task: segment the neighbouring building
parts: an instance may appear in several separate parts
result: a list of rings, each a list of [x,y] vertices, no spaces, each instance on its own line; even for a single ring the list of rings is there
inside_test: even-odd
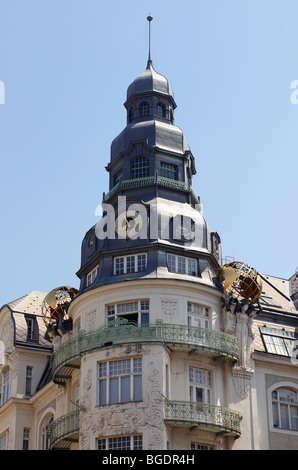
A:
[[[298,360],[296,356],[298,319],[298,272],[288,280],[261,274],[262,288],[258,300],[253,304],[225,295],[218,273],[222,265],[220,234],[209,228],[200,211],[200,200],[193,190],[192,181],[196,173],[194,157],[181,129],[175,126],[174,117],[176,106],[173,92],[166,78],[155,71],[150,52],[147,67],[129,86],[125,103],[127,122],[125,128],[112,142],[110,161],[106,168],[109,174],[109,191],[103,195],[103,216],[99,223],[88,230],[82,243],[81,265],[77,274],[81,283],[69,303],[59,302],[59,288],[50,299],[47,293],[34,292],[3,306],[0,312],[0,449],[52,449],[63,448],[86,450],[183,450],[298,449]],[[56,306],[51,304],[55,296]]]

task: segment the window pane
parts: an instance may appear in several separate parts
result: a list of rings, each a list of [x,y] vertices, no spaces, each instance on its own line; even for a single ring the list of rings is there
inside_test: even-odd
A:
[[[281,424],[281,428],[285,429],[289,429],[289,423],[288,406],[286,405],[280,405]]]
[[[142,399],[142,376],[140,375],[137,375],[133,376],[133,400],[136,401],[141,401]]]
[[[161,172],[161,176],[167,178],[177,180],[178,178],[178,172],[177,167],[176,165],[168,164],[170,163],[161,162],[161,168],[160,166]]]
[[[119,379],[118,377],[116,378],[110,378],[109,383],[109,404],[113,404],[118,403],[119,399]]]
[[[133,436],[133,450],[142,450],[142,436],[140,435],[136,435],[138,436]]]
[[[124,376],[126,377],[121,377],[121,397],[120,401],[122,402],[126,402],[130,401],[130,376]]]
[[[168,270],[171,272],[175,272],[175,256],[171,255],[169,255],[167,256],[168,264]]]
[[[127,256],[126,260],[127,264],[126,270],[128,272],[126,273],[135,272],[135,257],[133,256]]]
[[[204,392],[203,388],[200,388],[196,387],[196,402],[201,403],[203,403],[203,392]]]
[[[106,379],[104,379],[99,381],[99,405],[102,406],[106,405],[106,381],[107,383]]]

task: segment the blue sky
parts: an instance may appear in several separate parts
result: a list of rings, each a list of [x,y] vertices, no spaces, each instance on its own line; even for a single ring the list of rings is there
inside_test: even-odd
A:
[[[111,141],[127,125],[124,104],[128,85],[145,69],[148,51],[147,14],[152,14],[152,56],[155,69],[169,79],[176,101],[175,124],[182,129],[196,159],[195,192],[200,195],[208,225],[220,234],[224,255],[246,262],[264,274],[290,278],[298,264],[297,247],[297,202],[298,106],[291,102],[291,82],[298,79],[298,2],[294,0],[121,0],[2,0],[0,4],[0,80],[5,84],[5,104],[0,104],[1,214],[0,240],[1,262],[0,305],[35,290],[48,291],[59,285],[79,286],[76,272],[79,268],[81,243],[86,231],[98,221],[94,211],[108,188],[108,174],[104,169],[109,161]]]

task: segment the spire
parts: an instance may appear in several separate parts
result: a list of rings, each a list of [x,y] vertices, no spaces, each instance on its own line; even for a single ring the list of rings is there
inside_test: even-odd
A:
[[[151,50],[151,22],[153,19],[153,18],[149,13],[149,17],[148,15],[147,19],[149,23],[149,52],[148,56],[147,69],[149,69],[151,65],[152,67]]]

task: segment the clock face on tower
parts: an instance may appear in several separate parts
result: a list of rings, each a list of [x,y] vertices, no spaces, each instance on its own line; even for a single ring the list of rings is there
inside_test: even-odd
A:
[[[143,219],[139,212],[134,210],[128,210],[121,213],[116,220],[115,225],[115,229],[119,236],[123,238],[132,238],[137,235],[140,231],[143,224]]]

